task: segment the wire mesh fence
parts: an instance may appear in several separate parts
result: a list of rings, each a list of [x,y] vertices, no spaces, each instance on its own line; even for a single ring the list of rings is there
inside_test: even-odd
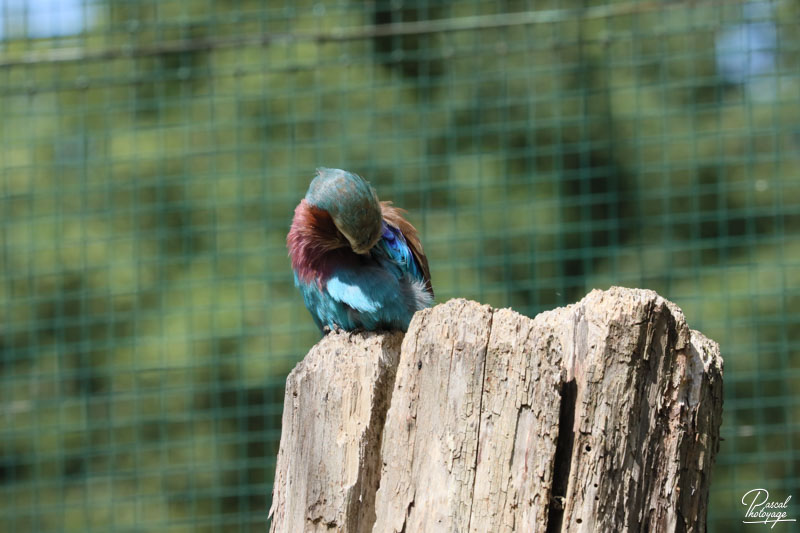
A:
[[[293,285],[284,242],[292,213],[318,165],[348,168],[372,181],[382,198],[408,209],[423,238],[439,302],[462,296],[529,314],[575,301],[592,288],[614,284],[650,288],[681,305],[690,324],[720,342],[727,366],[723,442],[710,493],[712,530],[740,527],[744,492],[762,486],[779,499],[800,494],[800,200],[800,4],[792,1],[607,2],[581,1],[356,1],[0,0],[0,512],[9,531],[263,531],[279,435],[284,376],[319,336]]]

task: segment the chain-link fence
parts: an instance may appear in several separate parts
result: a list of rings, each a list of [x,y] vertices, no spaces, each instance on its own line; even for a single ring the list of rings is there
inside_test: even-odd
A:
[[[532,315],[612,284],[652,288],[682,307],[691,326],[720,342],[726,363],[723,438],[711,492],[712,529],[741,528],[744,492],[762,486],[777,500],[800,496],[800,196],[800,4],[795,1],[388,1],[0,0],[0,513],[7,531],[263,531],[266,525],[286,374],[319,337],[293,285],[284,242],[290,218],[317,166],[345,167],[370,179],[382,197],[406,208],[422,235],[439,301],[462,296]]]

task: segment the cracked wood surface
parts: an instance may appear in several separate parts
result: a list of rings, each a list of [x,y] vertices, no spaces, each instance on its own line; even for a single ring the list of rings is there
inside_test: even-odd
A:
[[[326,531],[369,532],[374,522],[374,499],[379,479],[381,434],[393,384],[403,335],[399,332],[351,334],[345,333],[330,333],[319,342],[295,368],[287,378],[281,436],[270,515],[272,519],[271,532]]]
[[[400,348],[399,334],[328,335],[288,377],[281,444],[275,483],[273,531],[475,532],[640,531],[704,531],[710,471],[718,447],[722,402],[722,361],[717,344],[687,326],[681,310],[652,291],[614,287],[607,291],[593,291],[578,303],[530,318],[464,300],[454,300],[416,314]]]

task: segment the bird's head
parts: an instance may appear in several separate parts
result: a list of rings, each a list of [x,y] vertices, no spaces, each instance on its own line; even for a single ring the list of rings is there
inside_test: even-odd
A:
[[[318,168],[316,176],[309,186],[305,199],[310,205],[329,212],[336,227],[349,243],[354,252],[364,255],[375,245],[382,235],[382,222],[381,207],[376,193],[366,180],[355,174],[340,169]]]

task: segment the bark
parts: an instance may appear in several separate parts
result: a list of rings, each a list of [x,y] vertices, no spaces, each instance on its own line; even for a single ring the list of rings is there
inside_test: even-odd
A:
[[[328,335],[289,376],[273,502],[272,531],[423,532],[704,531],[711,469],[718,447],[722,405],[722,361],[717,344],[689,329],[679,308],[649,290],[615,288],[592,292],[577,304],[543,313],[531,320],[508,309],[497,310],[465,300],[454,300],[416,314],[398,352],[400,334]]]

